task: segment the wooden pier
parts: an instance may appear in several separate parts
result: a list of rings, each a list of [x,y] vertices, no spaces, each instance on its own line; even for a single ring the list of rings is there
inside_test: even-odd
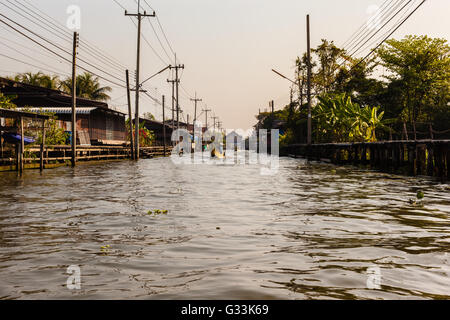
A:
[[[435,177],[443,181],[450,181],[450,140],[417,140],[415,141],[388,141],[369,143],[338,143],[316,144],[309,145],[305,144],[298,144],[290,145],[281,150],[282,154],[295,157],[304,157],[310,160],[327,161],[337,165],[360,165],[390,173],[399,173],[413,176],[417,175]]]
[[[42,168],[51,168],[65,165],[69,165],[72,158],[71,145],[63,145],[59,146],[45,146],[43,149],[38,146],[32,146],[24,149],[23,169],[40,168],[41,159],[40,154],[43,153],[42,164]],[[129,147],[121,146],[78,146],[76,150],[77,156],[77,161],[82,162],[131,159],[131,151]],[[3,156],[0,160],[0,171],[12,171],[21,169],[17,162],[17,158],[14,154],[13,150],[3,152]],[[147,158],[162,157],[165,155],[164,150],[164,146],[154,146],[150,147],[140,147],[141,158]],[[166,146],[166,155],[170,155],[171,150],[171,146]]]

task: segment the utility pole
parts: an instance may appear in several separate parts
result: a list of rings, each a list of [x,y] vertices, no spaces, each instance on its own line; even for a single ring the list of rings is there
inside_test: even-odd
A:
[[[201,110],[205,112],[205,117],[206,121],[205,125],[207,131],[208,129],[208,112],[213,111],[210,109],[202,109],[204,110]]]
[[[311,107],[312,109],[311,100],[311,75],[312,71],[311,60],[310,36],[310,17],[308,13],[307,18],[307,101],[308,105],[307,134],[307,144],[311,146],[312,140],[312,122]]]
[[[131,98],[130,91],[129,74],[129,70],[126,70],[126,75],[127,95],[128,110],[129,118],[129,127],[130,141],[130,145],[131,159],[134,159],[134,148],[133,129],[133,121],[131,107]]]
[[[214,123],[214,132],[216,128],[216,119],[218,119],[218,117],[216,116],[212,116],[214,117],[210,117],[213,119]]]
[[[72,155],[71,164],[72,162],[72,167],[75,167],[77,159],[76,155],[77,149],[76,151],[77,137],[77,130],[76,107],[76,59],[78,43],[78,33],[74,31],[73,40],[73,49],[72,72],[72,119],[71,117],[72,125],[72,139],[71,143]]]
[[[189,120],[189,114],[187,114],[186,123],[186,129],[189,135],[189,122],[190,118]]]
[[[163,146],[164,158],[166,155],[166,133],[165,116],[165,97],[163,94],[162,99],[162,107],[163,125],[163,142],[164,148]]]
[[[136,3],[138,4],[138,14],[128,14],[125,9],[125,16],[132,16],[137,17],[138,21],[137,42],[137,52],[136,75],[136,102],[135,109],[136,107],[135,116],[135,160],[139,160],[139,104],[140,82],[139,78],[140,74],[140,53],[141,31],[141,22],[143,17],[155,17],[156,15],[154,11],[153,14],[147,14],[145,10],[143,14],[141,14],[140,9],[140,0]]]
[[[175,126],[174,122],[175,116],[175,82],[178,80],[167,80],[167,82],[172,84],[172,130],[173,130]]]
[[[272,110],[270,111],[271,113],[271,118],[270,116],[271,122],[271,129],[273,128],[274,120],[274,100],[273,100],[269,102],[269,110]]]
[[[175,58],[175,65],[174,67],[170,66],[170,69],[175,69],[175,79],[176,99],[176,103],[177,121],[177,129],[179,129],[179,115],[180,111],[179,102],[179,84],[180,82],[178,74],[178,70],[180,69],[184,69],[184,65],[177,65],[176,59],[176,55]]]
[[[197,120],[197,117],[196,119],[197,113],[197,104],[198,102],[202,102],[202,99],[197,98],[197,92],[195,92],[195,97],[196,98],[192,99],[193,98],[189,99],[195,103],[194,114],[194,124]]]

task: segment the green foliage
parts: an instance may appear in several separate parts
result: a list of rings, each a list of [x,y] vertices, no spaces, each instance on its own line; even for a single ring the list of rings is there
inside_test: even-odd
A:
[[[56,76],[47,75],[41,72],[34,73],[30,72],[26,72],[28,73],[20,73],[15,76],[14,79],[16,81],[36,86],[44,87],[50,89],[58,89],[60,82],[59,78],[60,77]]]
[[[46,121],[45,142],[46,145],[65,145],[69,137],[69,134],[59,127],[57,118],[54,114],[50,113],[43,113],[50,116],[50,119]],[[38,136],[36,141],[37,145],[42,143],[42,133],[39,129]]]
[[[143,147],[148,147],[153,145],[153,144],[156,139],[156,137],[153,131],[147,129],[145,126],[144,122],[141,122],[139,126],[139,145]],[[128,142],[130,139],[130,133],[129,135],[130,127],[130,122],[128,118],[126,121],[127,139]],[[133,130],[133,139],[135,139],[135,127],[134,122],[132,126]]]
[[[149,112],[147,112],[143,114],[144,118],[144,119],[151,120],[155,120],[155,118],[153,114]]]
[[[404,121],[412,124],[414,132],[420,132],[428,138],[429,129],[428,124],[432,124],[434,130],[442,133],[439,138],[449,138],[450,108],[450,47],[445,39],[430,38],[426,36],[407,36],[401,40],[389,40],[367,60],[350,57],[345,51],[335,46],[332,41],[323,40],[319,46],[312,50],[311,58],[312,74],[311,78],[313,113],[313,142],[377,141],[377,137],[383,139],[388,139],[387,124],[398,139],[401,135]],[[296,81],[299,85],[291,87],[291,103],[282,110],[274,113],[273,118],[270,113],[264,113],[259,115],[260,127],[270,130],[274,120],[282,120],[286,123],[283,128],[285,134],[280,137],[281,145],[306,142],[307,128],[307,116],[306,93],[307,64],[306,53],[296,59]],[[294,101],[293,93],[298,89],[298,100]],[[416,130],[416,122],[419,126],[420,130]]]
[[[422,200],[425,196],[423,192],[419,190],[420,191],[418,191],[416,196],[418,200]]]
[[[283,135],[280,135],[280,138],[279,143],[281,148],[285,147],[295,142],[295,139],[293,130],[289,128],[286,131]]]
[[[83,74],[77,76],[76,81],[76,93],[78,97],[99,101],[106,101],[110,99],[110,97],[107,93],[112,91],[112,87],[101,87],[99,82],[99,78],[95,77],[91,74],[87,72]],[[68,94],[72,94],[72,78],[68,78],[60,82],[60,89],[68,93]]]
[[[435,121],[436,112],[450,113],[448,104],[450,97],[450,47],[445,39],[431,38],[424,36],[407,36],[401,40],[390,39],[379,49],[377,53],[382,65],[390,71],[389,75],[385,76],[389,83],[386,95],[394,98],[390,102],[401,106],[400,113],[403,118],[414,124],[418,121]]]
[[[333,94],[328,94],[318,98],[320,102],[313,110],[313,118],[316,124],[317,135],[320,140],[334,142],[372,142],[376,141],[376,129],[382,126],[381,122],[384,112],[378,113],[380,107],[370,107],[368,106],[362,107],[358,104],[352,102],[351,98],[344,94],[335,95]]]
[[[2,93],[0,91],[0,108],[7,109],[15,109],[18,107],[13,103],[11,102],[15,97],[6,96]]]

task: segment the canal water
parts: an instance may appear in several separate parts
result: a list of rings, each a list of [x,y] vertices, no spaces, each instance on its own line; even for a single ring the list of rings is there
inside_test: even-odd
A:
[[[411,178],[367,171],[352,167],[338,167],[296,159],[281,158],[279,172],[274,176],[262,176],[258,165],[206,165],[176,166],[167,158],[82,165],[74,169],[65,167],[45,171],[43,175],[36,171],[27,171],[21,179],[14,173],[1,173],[0,178],[0,299],[337,299],[415,299],[450,298],[450,186],[424,178]],[[80,267],[80,289],[68,290],[68,266]],[[420,189],[426,196],[421,203],[410,203]],[[148,214],[149,210],[167,210],[167,214]]]

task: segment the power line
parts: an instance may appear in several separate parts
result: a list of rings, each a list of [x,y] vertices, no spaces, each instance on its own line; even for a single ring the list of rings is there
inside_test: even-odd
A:
[[[170,56],[167,52],[156,31],[151,21],[149,20],[151,19],[147,19],[147,20],[149,23],[158,41],[161,46],[161,47],[166,55],[169,59],[169,61],[170,61],[174,58]]]
[[[158,17],[157,15],[156,18],[158,24],[165,39],[173,55],[175,55],[175,53],[170,43],[162,26]]]
[[[129,68],[123,64],[115,58],[93,44],[87,40],[80,39],[80,43],[85,45],[88,49],[87,50],[95,54],[100,56],[107,61],[120,67],[124,70]],[[33,9],[28,8],[29,10],[38,15],[41,19],[46,21],[58,29],[65,30],[65,26],[57,20],[50,16],[34,5],[28,0],[22,0],[25,2],[33,8]],[[69,32],[67,32],[71,38],[72,34]],[[59,31],[62,32],[64,31]]]
[[[1,41],[0,42],[0,43],[4,45],[6,47],[28,58],[34,61],[38,62],[47,67],[52,68],[54,67],[52,66],[51,66],[41,61],[40,61],[33,57],[24,53],[19,50],[16,49]],[[58,70],[59,72],[63,73],[62,71]]]
[[[414,0],[408,0],[408,2],[399,9],[390,19],[383,24],[383,26],[379,29],[362,44],[358,46],[358,48],[349,56],[352,56],[358,52],[360,48],[366,44],[369,41],[385,27],[401,12],[402,12],[405,7]]]
[[[6,22],[4,20],[0,19],[0,21],[9,27],[40,46],[64,60],[70,63],[71,63],[71,61],[60,54],[40,43],[34,39],[17,29]],[[50,41],[40,36],[26,28],[20,24],[12,20],[0,13],[0,17],[1,15],[10,21],[18,25],[29,32],[35,35],[39,38],[47,42],[56,47],[62,51],[70,55],[66,50],[54,44]],[[122,87],[124,88],[126,87],[106,78],[91,71],[81,66],[77,66],[81,69],[91,73],[96,76],[104,80]],[[106,74],[108,74],[109,73],[102,71]],[[86,62],[80,59],[80,61]]]
[[[407,15],[411,12],[411,8],[412,8],[416,5],[418,1],[417,0],[413,0],[404,11],[400,18],[399,18],[397,22],[395,22],[391,28],[379,36],[360,50],[360,52],[364,52],[369,49],[373,48],[373,46],[379,43],[385,36],[391,32],[391,30],[400,24]]]
[[[362,24],[358,30],[354,32],[354,34],[348,39],[343,43],[341,47],[344,48],[348,45],[346,44],[352,43],[353,41],[360,33],[366,26],[367,28],[367,24],[373,20],[380,14],[382,10],[385,6],[390,0],[385,0],[385,1],[380,8],[380,11],[376,14],[378,15],[374,16],[368,21]]]
[[[161,57],[150,43],[145,36],[146,35],[142,35],[142,37],[145,42],[150,48],[157,58],[165,65],[171,64],[169,63],[168,63]],[[130,18],[135,26],[137,29],[138,27],[135,21],[130,17]]]
[[[54,70],[50,70],[30,63],[16,58],[11,57],[7,55],[0,53],[0,56],[10,59],[14,61],[22,63],[33,67],[38,69],[54,73],[58,74],[59,73],[54,72]],[[62,75],[67,76],[67,74],[60,74],[58,75]]]
[[[386,19],[388,17],[398,8],[398,5],[407,0],[393,0],[391,4],[387,5],[382,9],[375,15],[367,20],[366,25],[361,29],[359,33],[347,46],[346,51],[350,51],[354,49],[357,45],[366,39],[375,30],[368,26],[374,22],[379,23],[377,22],[383,23]]]
[[[4,5],[19,15],[23,17],[29,21],[62,40],[72,43],[71,35],[63,32],[57,28],[47,24],[44,19],[41,15],[37,14],[39,18],[36,18],[33,14],[32,16],[29,12],[23,11],[27,14],[40,23],[38,23],[23,15],[7,5],[2,3]],[[122,74],[122,69],[104,59],[100,59],[95,55],[91,53],[92,52],[87,46],[86,48],[87,54],[95,59],[97,64],[103,64],[104,66],[111,67],[116,71]],[[21,9],[16,4],[10,3],[19,9]],[[27,10],[31,10],[22,4],[19,3],[20,5],[25,7]],[[82,59],[87,60],[86,57]],[[35,14],[32,10],[31,13]]]
[[[5,37],[0,36],[0,39],[2,39],[14,44],[17,46],[21,47],[34,52],[38,54],[51,59],[56,58],[40,51],[35,48],[29,47],[20,43]],[[12,34],[14,34],[14,32],[8,29],[6,29],[2,24],[1,28]],[[60,61],[61,63],[61,60]]]
[[[359,65],[364,61],[378,49],[384,42],[390,38],[392,34],[396,32],[415,12],[427,1],[425,0],[423,0],[404,20],[398,25],[395,28],[392,32],[390,32],[388,36],[384,38],[382,42],[381,42],[367,55],[360,61],[355,65],[353,66],[351,70],[355,68],[355,67]]]

